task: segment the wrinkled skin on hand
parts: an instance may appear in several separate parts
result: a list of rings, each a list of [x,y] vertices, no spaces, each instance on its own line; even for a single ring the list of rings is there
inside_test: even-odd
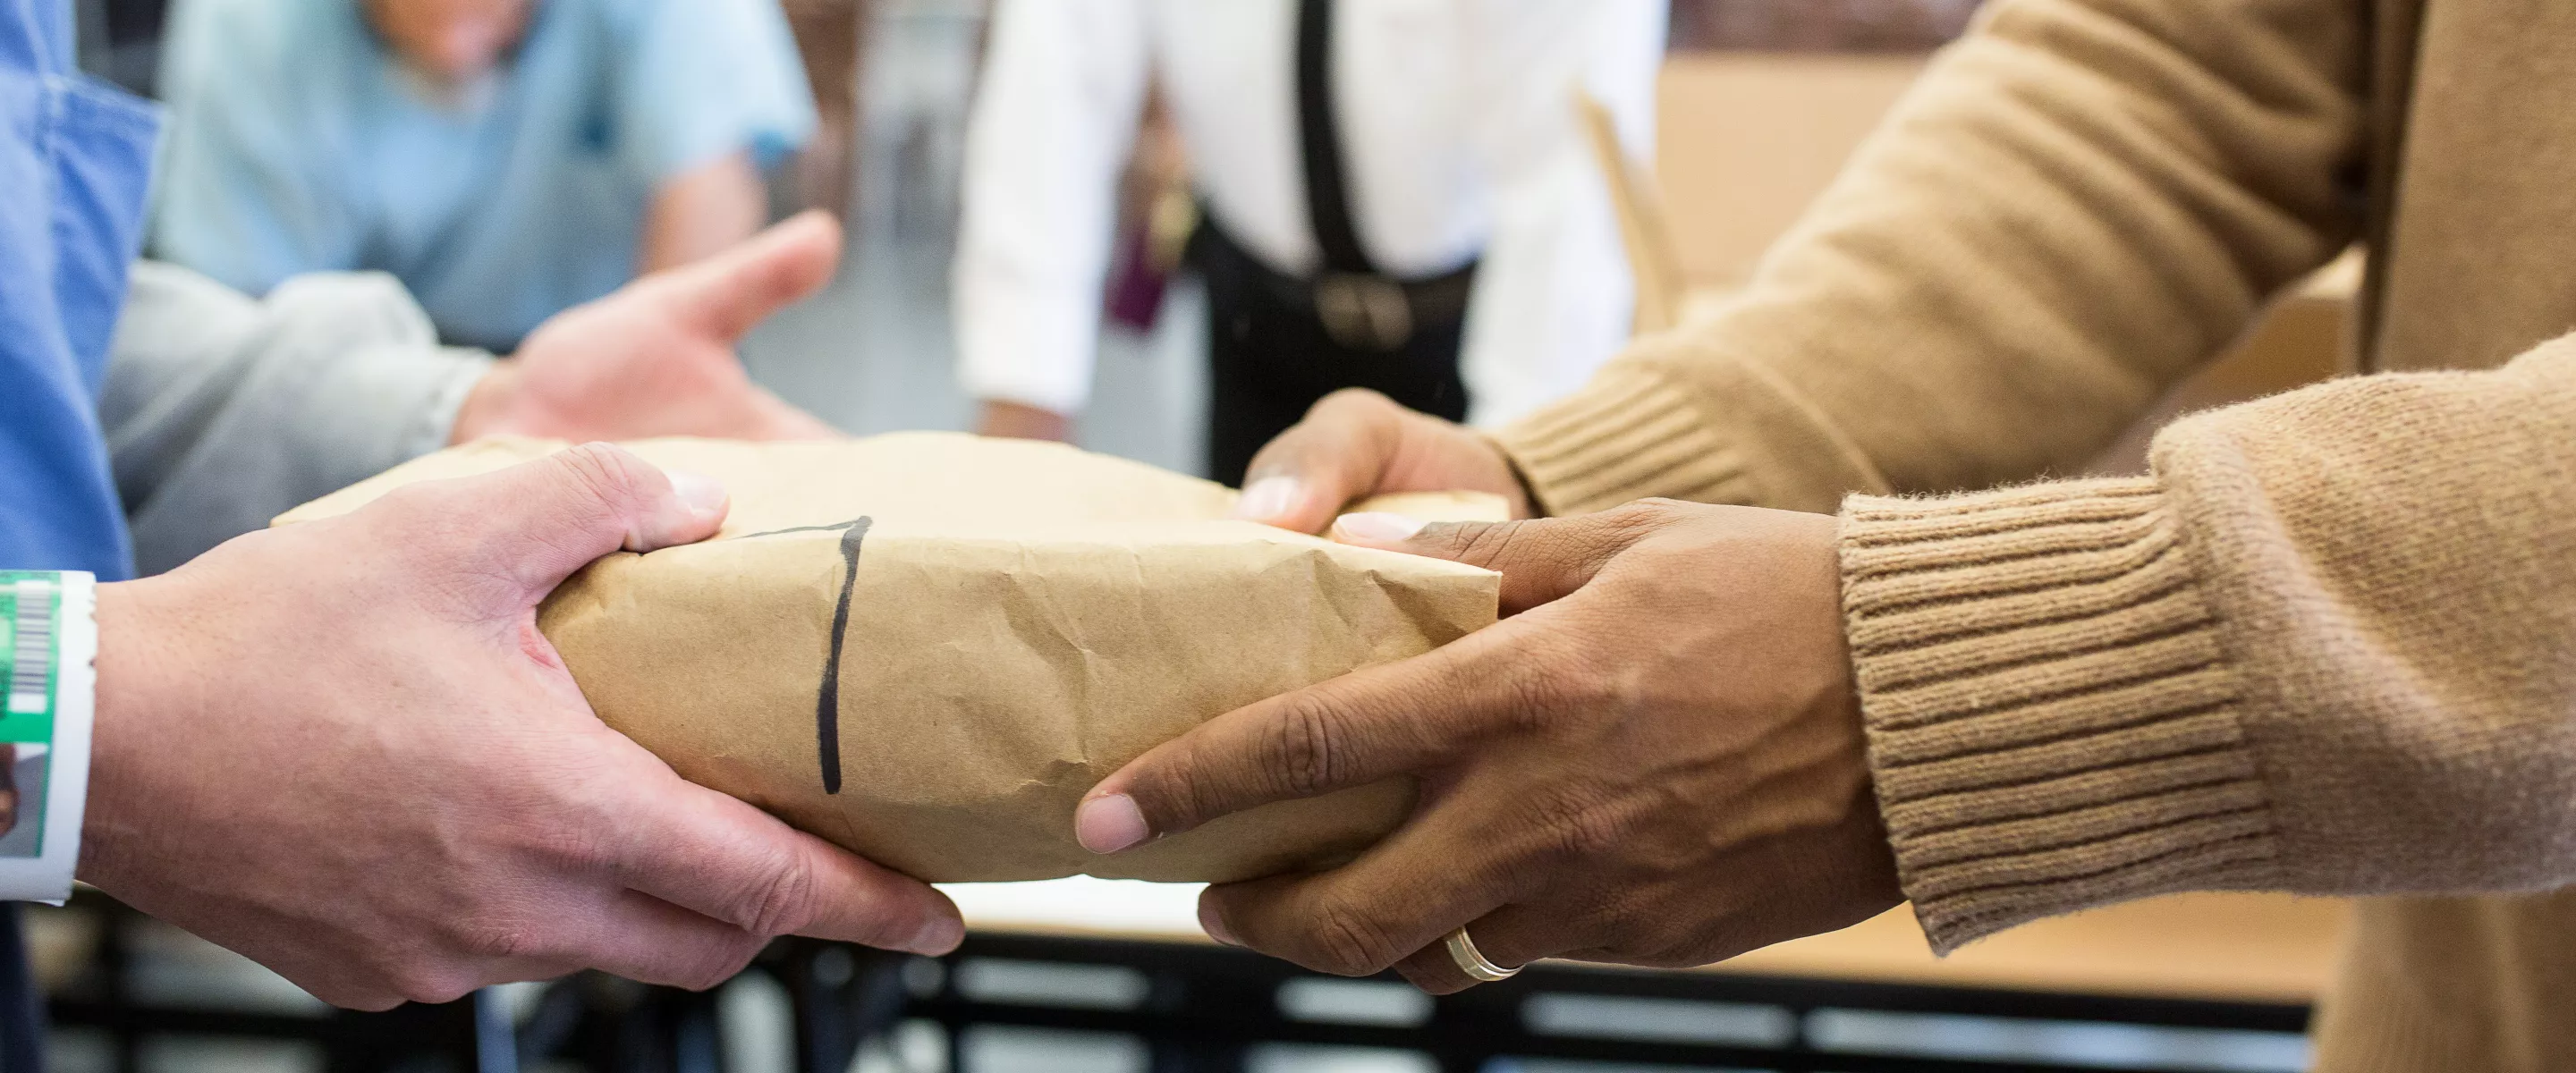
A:
[[[1505,621],[1420,657],[1351,674],[1228,713],[1142,756],[1091,791],[1077,815],[1077,835],[1094,851],[1109,852],[1252,806],[1410,774],[1421,781],[1422,801],[1409,823],[1353,862],[1331,871],[1211,887],[1200,904],[1210,934],[1323,972],[1358,975],[1393,967],[1422,988],[1441,994],[1473,985],[1441,945],[1462,924],[1491,961],[1511,966],[1546,956],[1653,966],[1691,966],[1860,921],[1901,901],[1891,852],[1875,804],[1841,619],[1833,517],[1649,501],[1574,519],[1423,526],[1391,515],[1347,515],[1334,529],[1338,539],[1490,567],[1503,572]]]
[[[963,933],[953,906],[929,887],[872,865],[734,799],[691,784],[596,718],[533,617],[537,603],[574,569],[619,548],[642,551],[707,538],[723,521],[724,492],[707,478],[664,473],[617,448],[592,444],[489,475],[406,487],[350,515],[245,535],[162,577],[99,587],[98,699],[93,764],[78,875],[129,904],[248,956],[333,1004],[369,1009],[456,998],[481,985],[598,968],[647,982],[706,988],[734,973],[772,937],[792,932],[926,952],[950,949]]]
[[[675,269],[648,275],[607,296],[551,317],[528,336],[515,356],[497,364],[471,391],[454,422],[452,444],[490,435],[513,434],[581,441],[684,435],[757,440],[830,438],[838,432],[752,382],[734,350],[741,337],[768,316],[809,296],[830,281],[842,246],[842,229],[825,213],[809,212],[790,219],[721,254]]]
[[[1511,462],[1494,442],[1467,427],[1404,408],[1378,392],[1347,388],[1320,399],[1300,422],[1266,444],[1248,466],[1244,493],[1237,507],[1238,517],[1306,533],[1321,533],[1346,506],[1375,495],[1405,492],[1480,491],[1504,497],[1514,518],[1529,518],[1538,511]]]

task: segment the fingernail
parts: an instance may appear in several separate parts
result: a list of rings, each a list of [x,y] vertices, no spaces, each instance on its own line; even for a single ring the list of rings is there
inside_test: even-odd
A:
[[[655,510],[636,520],[627,534],[623,546],[628,551],[647,552],[704,538],[712,525],[723,517],[728,497],[723,485],[711,477],[683,470],[666,470],[665,474],[679,507],[676,511],[665,508]]]
[[[729,495],[722,483],[712,477],[692,471],[666,468],[665,472],[676,498],[702,518],[722,512],[728,503]]]
[[[1212,903],[1202,897],[1198,907],[1197,916],[1203,930],[1210,939],[1222,945],[1240,947],[1242,944],[1225,925],[1220,914],[1216,910]]]
[[[1235,513],[1238,518],[1257,521],[1268,521],[1285,517],[1294,510],[1303,495],[1302,484],[1297,478],[1286,476],[1270,476],[1256,481],[1246,488],[1237,503]]]
[[[1110,794],[1085,801],[1078,807],[1075,822],[1077,840],[1085,849],[1102,854],[1116,853],[1146,841],[1151,833],[1146,821],[1132,798],[1123,794]]]
[[[1335,522],[1334,528],[1336,536],[1352,540],[1374,543],[1400,543],[1413,537],[1425,526],[1425,522],[1400,514],[1377,512],[1364,512],[1342,515]]]
[[[944,917],[939,917],[923,927],[909,943],[901,948],[908,952],[929,956],[943,955],[953,950],[963,941],[963,926],[960,920]]]

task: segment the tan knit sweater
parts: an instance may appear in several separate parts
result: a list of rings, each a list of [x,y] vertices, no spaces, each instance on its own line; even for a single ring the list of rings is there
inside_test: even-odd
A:
[[[1571,513],[1651,494],[1844,512],[1845,601],[1882,807],[1918,917],[1942,950],[2033,918],[2167,891],[2246,888],[2367,897],[2343,980],[2320,1017],[2322,1069],[2379,1071],[2576,1070],[2576,893],[2542,893],[2576,883],[2576,341],[2540,345],[2576,325],[2576,2],[2524,0],[1997,0],[1970,38],[1951,48],[1739,298],[1702,321],[1639,345],[1583,393],[1500,434],[1547,509]],[[2267,296],[2358,238],[2372,253],[2356,335],[2361,371],[2476,370],[2358,377],[2181,421],[2157,438],[2152,478],[2041,483],[1932,498],[2073,469],[2245,326]]]

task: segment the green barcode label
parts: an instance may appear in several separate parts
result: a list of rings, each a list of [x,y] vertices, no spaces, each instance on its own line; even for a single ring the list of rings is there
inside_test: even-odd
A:
[[[0,571],[0,699],[0,744],[48,743],[52,740],[60,656],[59,628],[62,590],[59,575],[52,572]]]

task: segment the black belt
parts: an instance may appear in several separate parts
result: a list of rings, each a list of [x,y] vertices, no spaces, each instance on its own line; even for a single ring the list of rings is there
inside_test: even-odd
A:
[[[1314,314],[1334,343],[1353,350],[1385,352],[1400,350],[1420,331],[1457,323],[1464,318],[1471,297],[1477,261],[1437,276],[1405,279],[1374,272],[1325,271],[1310,278],[1279,272],[1228,234],[1202,206],[1200,226],[1193,243],[1205,271],[1232,271],[1257,283],[1272,299],[1289,308]]]
[[[1272,286],[1294,289],[1277,295],[1297,307],[1311,308],[1333,342],[1349,350],[1387,352],[1401,349],[1427,326],[1453,324],[1465,314],[1475,264],[1441,276],[1408,281],[1381,272],[1360,241],[1353,218],[1331,77],[1334,0],[1298,0],[1295,63],[1300,159],[1310,225],[1317,240],[1322,268],[1312,280],[1287,277],[1246,256]]]

